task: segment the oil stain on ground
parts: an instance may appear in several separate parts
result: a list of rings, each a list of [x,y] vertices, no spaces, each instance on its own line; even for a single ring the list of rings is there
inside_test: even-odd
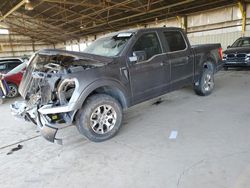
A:
[[[18,144],[17,147],[11,149],[7,154],[8,155],[14,154],[12,153],[22,149],[23,147],[23,145]]]

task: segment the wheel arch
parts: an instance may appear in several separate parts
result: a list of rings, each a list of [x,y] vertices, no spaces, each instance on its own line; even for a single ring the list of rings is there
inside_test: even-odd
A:
[[[215,74],[216,69],[215,65],[216,61],[214,56],[213,58],[213,55],[209,53],[208,53],[204,55],[199,62],[199,64],[195,74],[194,83],[196,83],[198,81],[202,74],[204,70],[205,69],[206,69],[210,67],[213,71]]]
[[[212,54],[207,54],[205,59],[203,61],[202,69],[206,68],[210,68],[214,71],[212,72],[215,72],[215,65],[216,61]]]
[[[81,108],[84,103],[89,96],[99,93],[100,94],[105,94],[109,95],[113,97],[120,102],[121,105],[123,109],[124,109],[128,108],[130,104],[128,92],[127,92],[125,87],[120,83],[118,81],[112,80],[98,80],[92,83],[86,88],[82,92],[78,100],[78,108]]]
[[[75,119],[76,115],[86,101],[86,99],[92,95],[97,94],[106,94],[111,96],[115,98],[121,105],[123,109],[127,109],[130,105],[130,102],[128,93],[124,87],[117,81],[113,80],[96,80],[96,81],[92,83],[86,88],[82,91],[78,99],[78,100],[76,108],[77,109],[74,113],[72,119]]]
[[[18,85],[15,83],[11,81],[6,80],[8,81],[6,81],[7,84],[11,84],[16,86],[18,89]]]

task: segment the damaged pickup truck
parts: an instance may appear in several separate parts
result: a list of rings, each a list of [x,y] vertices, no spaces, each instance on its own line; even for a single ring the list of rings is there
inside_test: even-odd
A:
[[[100,38],[87,47],[83,53],[58,50],[41,50],[34,54],[30,61],[19,88],[19,92],[26,101],[12,103],[11,108],[13,114],[35,123],[39,128],[42,135],[48,140],[52,142],[62,142],[56,136],[58,130],[70,125],[76,125],[80,133],[90,140],[96,142],[100,142],[108,139],[114,136],[118,131],[122,123],[123,110],[142,102],[162,95],[187,85],[193,85],[196,93],[203,96],[208,95],[214,90],[214,73],[220,69],[222,65],[222,52],[220,44],[212,44],[191,46],[183,30],[178,28],[151,28],[147,29],[130,30],[123,32],[112,33]]]

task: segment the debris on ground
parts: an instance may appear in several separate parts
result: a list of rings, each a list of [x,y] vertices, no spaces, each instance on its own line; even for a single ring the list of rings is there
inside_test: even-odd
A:
[[[7,154],[8,155],[14,154],[12,153],[19,150],[21,150],[23,147],[23,145],[18,144],[17,147],[11,149]]]
[[[158,99],[157,100],[157,101],[152,104],[154,105],[158,105],[162,103],[164,101],[160,98]]]
[[[176,139],[178,134],[178,131],[171,131],[169,138],[170,139]]]

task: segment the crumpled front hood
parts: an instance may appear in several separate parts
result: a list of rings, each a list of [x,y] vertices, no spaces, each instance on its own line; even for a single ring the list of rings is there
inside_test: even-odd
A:
[[[65,51],[63,50],[47,49],[43,50],[37,52],[31,59],[19,87],[19,92],[23,98],[27,98],[26,97],[28,93],[35,93],[39,84],[47,79],[47,78],[52,79],[57,79],[68,74],[84,71],[90,69],[107,65],[109,63],[113,62],[113,58],[106,57],[95,55],[77,52]]]
[[[113,61],[113,59],[109,57],[106,57],[97,55],[89,54],[81,52],[77,52],[61,50],[51,49],[45,49],[37,52],[36,55],[52,57],[51,60],[54,60],[53,64],[54,63],[59,64],[65,66],[69,66],[74,64],[75,61],[80,62],[79,65],[85,65],[102,66],[109,63]],[[55,62],[56,58],[58,61]]]

